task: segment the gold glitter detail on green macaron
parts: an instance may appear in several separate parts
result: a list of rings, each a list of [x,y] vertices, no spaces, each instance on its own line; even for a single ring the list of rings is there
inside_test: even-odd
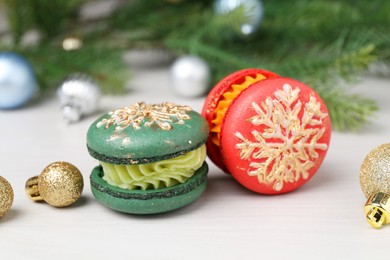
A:
[[[390,143],[387,143],[380,146],[371,151],[364,160],[361,166],[360,179],[361,187],[364,193],[367,198],[372,195],[381,192],[386,194],[390,194]]]
[[[172,123],[185,124],[184,120],[191,119],[187,113],[187,112],[192,110],[190,107],[177,105],[172,103],[166,102],[159,104],[146,104],[143,102],[139,102],[128,107],[124,107],[108,113],[110,117],[104,119],[97,123],[97,127],[104,126],[106,129],[112,125],[117,125],[116,130],[122,130],[131,125],[134,129],[140,129],[142,125],[149,127],[155,125],[164,130],[172,130]]]

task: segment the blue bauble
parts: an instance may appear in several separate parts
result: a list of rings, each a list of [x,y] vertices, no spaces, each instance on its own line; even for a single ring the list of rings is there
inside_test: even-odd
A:
[[[214,8],[216,13],[222,15],[232,11],[241,6],[245,7],[244,8],[244,13],[247,18],[247,22],[241,25],[241,32],[245,35],[249,35],[255,32],[258,28],[263,18],[264,14],[264,10],[263,5],[261,0],[216,0],[214,4]]]
[[[12,109],[20,107],[26,104],[33,96],[36,91],[37,87],[36,78],[32,67],[28,61],[21,56],[15,53],[11,52],[0,52],[0,109]]]

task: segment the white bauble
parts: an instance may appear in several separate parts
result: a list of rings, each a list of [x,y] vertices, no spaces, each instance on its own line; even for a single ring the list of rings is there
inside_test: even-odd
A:
[[[172,66],[170,70],[171,74],[172,84],[175,91],[178,95],[185,97],[198,97],[204,95],[208,92],[209,88],[210,80],[210,69],[207,63],[202,59],[198,57],[194,56],[184,56],[177,59]]]

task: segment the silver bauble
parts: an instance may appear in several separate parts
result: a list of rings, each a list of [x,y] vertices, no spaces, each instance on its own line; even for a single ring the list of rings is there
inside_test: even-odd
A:
[[[264,12],[263,4],[261,0],[216,0],[214,4],[214,9],[217,14],[225,14],[232,11],[240,6],[244,6],[244,13],[247,18],[247,22],[241,25],[241,32],[245,35],[249,35],[255,32],[258,28],[263,18]]]
[[[64,118],[67,122],[71,123],[79,121],[81,117],[90,114],[94,113],[98,108],[99,104],[99,100],[101,96],[101,92],[99,87],[95,81],[90,77],[86,75],[82,74],[71,74],[67,79],[62,82],[57,91],[57,95],[60,101],[62,112]]]
[[[207,63],[202,59],[198,57],[194,56],[184,56],[177,59],[172,66],[170,70],[172,82],[173,87],[176,93],[184,97],[197,97],[206,94],[209,88],[210,80],[210,69]]]

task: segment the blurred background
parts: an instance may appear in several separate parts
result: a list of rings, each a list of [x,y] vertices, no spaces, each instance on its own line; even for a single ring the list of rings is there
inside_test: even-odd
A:
[[[357,130],[369,120],[377,109],[375,102],[354,92],[351,87],[363,77],[372,74],[383,77],[389,77],[390,49],[390,2],[381,0],[312,0],[200,0],[196,1],[184,0],[101,0],[97,1],[79,0],[1,0],[0,8],[0,109],[7,110],[21,108],[33,98],[53,98],[52,94],[56,92],[65,108],[63,112],[69,121],[76,121],[84,114],[94,110],[97,98],[101,95],[128,95],[128,89],[135,71],[141,67],[144,71],[160,66],[169,66],[172,92],[184,98],[204,97],[217,81],[236,70],[252,67],[261,68],[272,71],[280,75],[297,79],[312,87],[321,95],[328,107],[334,128],[340,130]]]

